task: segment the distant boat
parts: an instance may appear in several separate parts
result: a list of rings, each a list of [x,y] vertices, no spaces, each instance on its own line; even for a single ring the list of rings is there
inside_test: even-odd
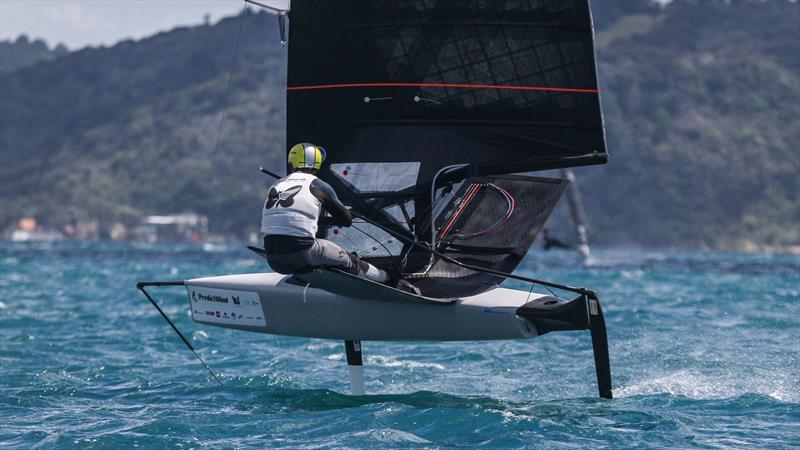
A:
[[[63,240],[65,238],[63,234],[57,231],[49,230],[34,230],[30,231],[26,230],[15,230],[10,233],[9,238],[11,241],[18,242],[47,242]]]
[[[287,101],[287,143],[315,142],[331,150],[319,176],[333,186],[359,219],[352,229],[334,229],[327,235],[378,267],[395,273],[421,290],[416,295],[332,269],[321,268],[292,276],[269,273],[229,275],[172,282],[141,282],[138,286],[160,311],[145,287],[177,285],[186,286],[193,320],[203,324],[264,333],[344,340],[353,394],[364,393],[361,340],[479,340],[533,338],[552,331],[591,330],[600,397],[612,398],[605,321],[595,292],[513,274],[569,183],[563,179],[523,176],[518,173],[606,163],[607,159],[595,64],[592,21],[588,0],[565,2],[514,1],[472,2],[390,0],[373,2],[306,0],[294,2],[291,12],[278,10],[283,42],[286,16],[290,19]],[[532,293],[534,284],[571,293],[570,299]],[[530,291],[497,287],[508,278],[531,283]]]
[[[572,223],[574,227],[577,243],[573,245],[566,243],[558,238],[550,235],[548,229],[544,228],[542,232],[543,247],[545,251],[553,249],[576,250],[580,254],[585,265],[591,262],[591,253],[588,238],[586,215],[584,211],[580,194],[577,185],[576,178],[572,170],[568,169],[561,169],[560,172],[563,178],[569,181],[569,185],[567,191],[568,207]]]

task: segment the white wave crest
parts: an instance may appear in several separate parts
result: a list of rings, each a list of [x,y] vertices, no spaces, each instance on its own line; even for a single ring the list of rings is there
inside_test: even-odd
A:
[[[365,357],[364,365],[368,366],[391,367],[402,367],[408,369],[430,369],[445,370],[445,366],[435,363],[403,360],[396,360],[384,356],[377,355]],[[327,356],[328,361],[329,360],[337,361],[346,359],[344,353],[336,353]]]
[[[689,370],[681,370],[676,372],[650,379],[638,381],[615,389],[615,397],[626,397],[640,395],[666,394],[683,396],[695,399],[719,399],[732,398],[748,393],[754,393],[768,396],[780,401],[793,402],[800,402],[800,391],[786,377],[776,374],[768,378],[764,377],[740,378],[732,375],[716,376],[695,373]]]

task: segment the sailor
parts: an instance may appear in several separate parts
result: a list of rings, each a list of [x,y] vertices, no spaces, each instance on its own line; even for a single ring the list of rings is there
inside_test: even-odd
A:
[[[325,149],[310,143],[301,143],[293,146],[288,155],[289,175],[278,180],[271,186],[263,209],[261,231],[264,236],[264,245],[268,263],[277,273],[288,274],[302,272],[319,266],[336,267],[355,275],[362,276],[374,281],[384,283],[389,281],[388,273],[360,259],[353,253],[349,253],[334,243],[316,237],[319,221],[323,208],[331,217],[323,217],[323,225],[333,225],[348,228],[352,223],[351,213],[339,200],[333,188],[316,176],[325,157]]]

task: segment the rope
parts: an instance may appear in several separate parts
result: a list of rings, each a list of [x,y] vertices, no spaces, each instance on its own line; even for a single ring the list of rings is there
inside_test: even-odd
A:
[[[508,205],[508,209],[502,218],[488,228],[478,232],[463,234],[455,234],[453,238],[468,239],[487,234],[497,229],[507,222],[513,215],[515,208],[515,199],[508,191],[494,184],[490,183],[490,184],[483,185],[495,189],[503,195]]]
[[[216,165],[216,160],[221,140],[229,99],[232,82],[232,79],[237,59],[245,21],[245,16],[247,12],[247,5],[245,4],[239,17],[241,17],[234,51],[228,76],[224,99],[221,117],[212,157],[212,160],[210,170],[210,185],[213,185],[215,167]]]
[[[359,228],[354,225],[351,225],[351,227],[364,234],[373,240],[381,246],[387,253],[387,255],[391,256],[391,251],[381,242],[376,238],[367,232]]]
[[[392,255],[390,250],[381,242],[377,240],[374,236],[359,228],[352,224],[351,227],[364,234],[379,244],[386,251],[388,256]],[[399,273],[402,273],[402,268],[399,264],[397,258],[392,258],[395,268]]]

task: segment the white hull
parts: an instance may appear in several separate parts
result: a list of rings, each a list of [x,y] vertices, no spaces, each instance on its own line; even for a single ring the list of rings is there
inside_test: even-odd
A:
[[[193,318],[197,323],[271,334],[343,340],[392,340],[401,341],[422,340],[451,341],[532,338],[538,335],[535,325],[530,321],[516,315],[517,307],[544,296],[510,289],[496,288],[478,295],[462,298],[451,304],[438,304],[426,302],[408,302],[369,300],[338,295],[321,289],[286,283],[287,276],[273,273],[257,273],[193,279],[185,282],[193,310]],[[217,295],[218,301],[191,300],[193,290],[197,293],[223,293],[244,298],[251,292],[257,295],[263,315],[263,324],[241,324],[241,319],[225,319],[225,314],[235,314],[237,306],[220,301],[226,295]],[[222,313],[220,318],[209,316],[207,311],[217,311]]]
[[[321,270],[305,275],[306,279],[329,290],[313,288],[306,284],[286,281],[294,278],[273,273],[230,275],[179,281],[157,282],[139,282],[137,286],[175,331],[191,351],[200,359],[193,347],[144,288],[152,286],[186,286],[193,320],[198,323],[247,331],[281,335],[344,340],[352,390],[356,395],[365,392],[360,341],[453,341],[533,338],[552,331],[590,330],[600,397],[612,398],[610,368],[605,324],[599,301],[592,291],[583,291],[579,297],[571,301],[499,287],[474,296],[455,299],[432,299],[418,296],[347,274]]]

